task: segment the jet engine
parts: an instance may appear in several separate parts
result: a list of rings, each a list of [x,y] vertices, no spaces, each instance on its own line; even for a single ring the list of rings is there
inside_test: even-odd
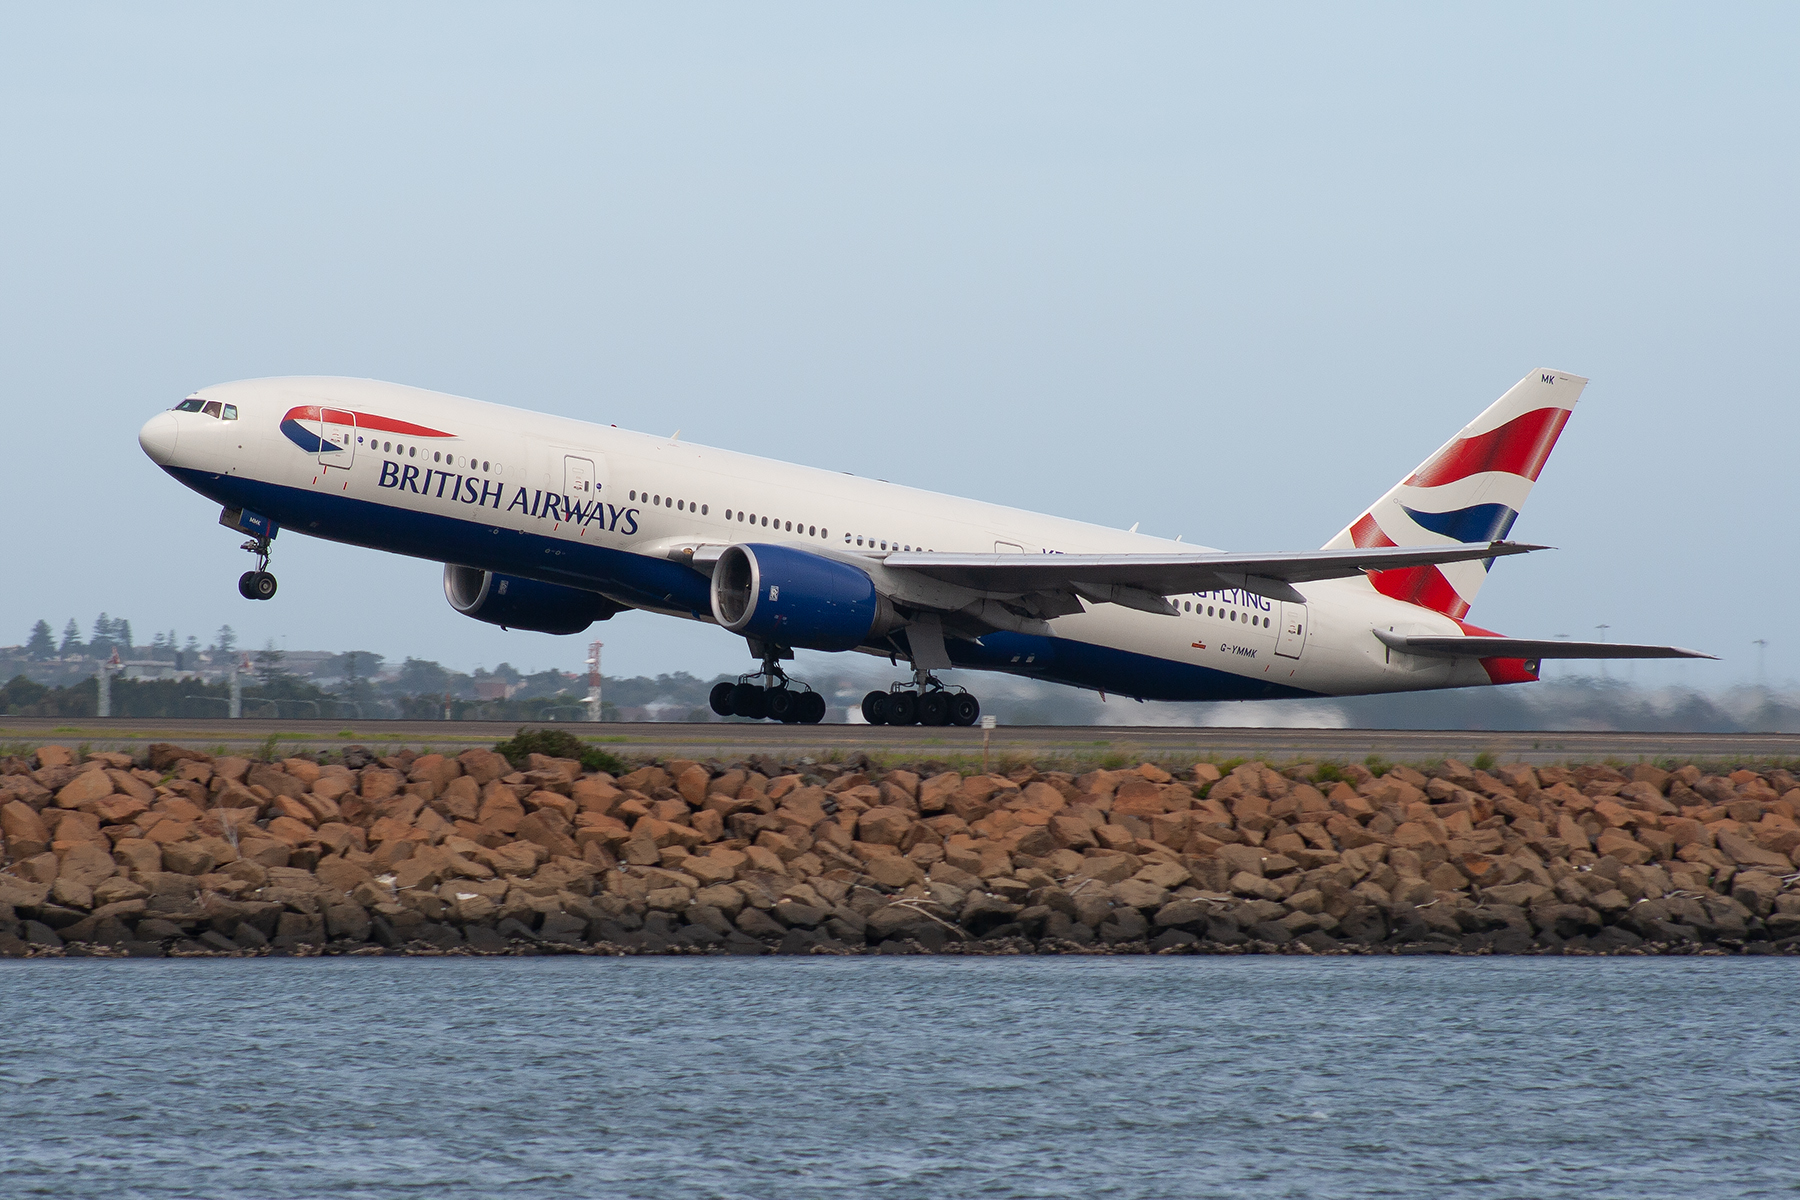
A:
[[[444,575],[444,591],[451,606],[463,615],[498,626],[562,635],[582,632],[595,620],[609,619],[624,607],[590,591],[446,563]]]
[[[794,548],[768,544],[739,544],[728,547],[720,556],[713,571],[710,596],[713,616],[721,626],[735,633],[789,647],[836,651],[854,649],[872,634],[899,624],[890,604],[877,591],[869,575],[853,565]]]

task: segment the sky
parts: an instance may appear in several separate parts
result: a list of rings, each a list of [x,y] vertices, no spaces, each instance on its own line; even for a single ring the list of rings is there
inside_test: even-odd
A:
[[[12,444],[0,525],[0,643],[24,641],[33,621],[128,616],[138,640],[234,627],[244,645],[373,650],[453,665],[579,669],[589,639],[603,639],[609,675],[749,670],[744,642],[715,628],[633,613],[569,638],[503,631],[456,615],[443,598],[440,565],[284,535],[275,544],[276,600],[242,601],[234,581],[250,563],[211,506],[155,469],[134,440],[144,419],[206,383],[295,372],[369,376],[548,411],[1242,551],[1316,548],[1523,375],[1550,367],[1592,379],[1512,536],[1558,548],[1497,565],[1469,618],[1506,634],[1671,642],[1720,654],[1721,663],[1638,664],[1634,679],[1708,687],[1797,678],[1796,438],[1800,10],[1792,6],[604,5],[10,5],[0,8],[0,403]]]

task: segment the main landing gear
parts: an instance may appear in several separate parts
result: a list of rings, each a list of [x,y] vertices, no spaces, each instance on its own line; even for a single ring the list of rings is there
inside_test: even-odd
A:
[[[265,536],[253,538],[245,542],[241,548],[256,555],[258,564],[255,569],[242,574],[238,582],[238,591],[246,599],[265,601],[271,599],[277,592],[277,582],[275,576],[266,569],[270,558],[271,539]]]
[[[960,687],[947,687],[926,671],[915,668],[913,684],[895,683],[887,692],[871,691],[864,698],[860,707],[866,721],[872,725],[912,725],[941,726],[945,725],[972,726],[979,720],[980,706],[976,697]]]
[[[818,724],[824,717],[828,708],[824,697],[806,684],[791,680],[781,668],[777,659],[765,658],[761,671],[739,677],[736,683],[722,682],[714,687],[709,697],[710,707],[719,716],[738,716],[753,719],[770,719],[789,724]]]

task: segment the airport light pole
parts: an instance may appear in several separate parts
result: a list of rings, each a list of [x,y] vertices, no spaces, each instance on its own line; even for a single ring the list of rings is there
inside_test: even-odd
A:
[[[601,719],[601,675],[600,668],[603,643],[596,641],[590,644],[588,656],[586,661],[588,668],[588,693],[586,701],[590,722],[599,723]]]

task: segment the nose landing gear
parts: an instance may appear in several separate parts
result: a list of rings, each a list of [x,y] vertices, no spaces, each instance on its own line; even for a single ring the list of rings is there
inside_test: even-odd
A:
[[[270,599],[277,593],[277,582],[275,576],[266,569],[270,555],[270,537],[255,537],[244,543],[241,548],[256,555],[258,564],[255,569],[242,574],[238,582],[238,591],[246,599],[265,601]]]
[[[896,683],[887,691],[872,691],[864,697],[860,709],[870,725],[911,725],[942,726],[947,724],[966,727],[974,725],[980,717],[980,704],[975,696],[958,686],[945,686],[927,671],[916,669],[912,684]]]
[[[240,548],[256,556],[256,568],[242,574],[238,582],[238,591],[245,599],[267,601],[276,594],[277,584],[274,575],[267,570],[272,542],[280,529],[275,521],[242,508],[225,507],[220,514],[219,523],[229,529],[250,535]]]
[[[753,719],[770,719],[789,724],[817,724],[826,716],[827,705],[823,696],[804,683],[790,679],[774,657],[766,657],[760,671],[741,676],[736,683],[722,682],[714,687],[709,697],[710,708],[720,716],[738,716]]]

